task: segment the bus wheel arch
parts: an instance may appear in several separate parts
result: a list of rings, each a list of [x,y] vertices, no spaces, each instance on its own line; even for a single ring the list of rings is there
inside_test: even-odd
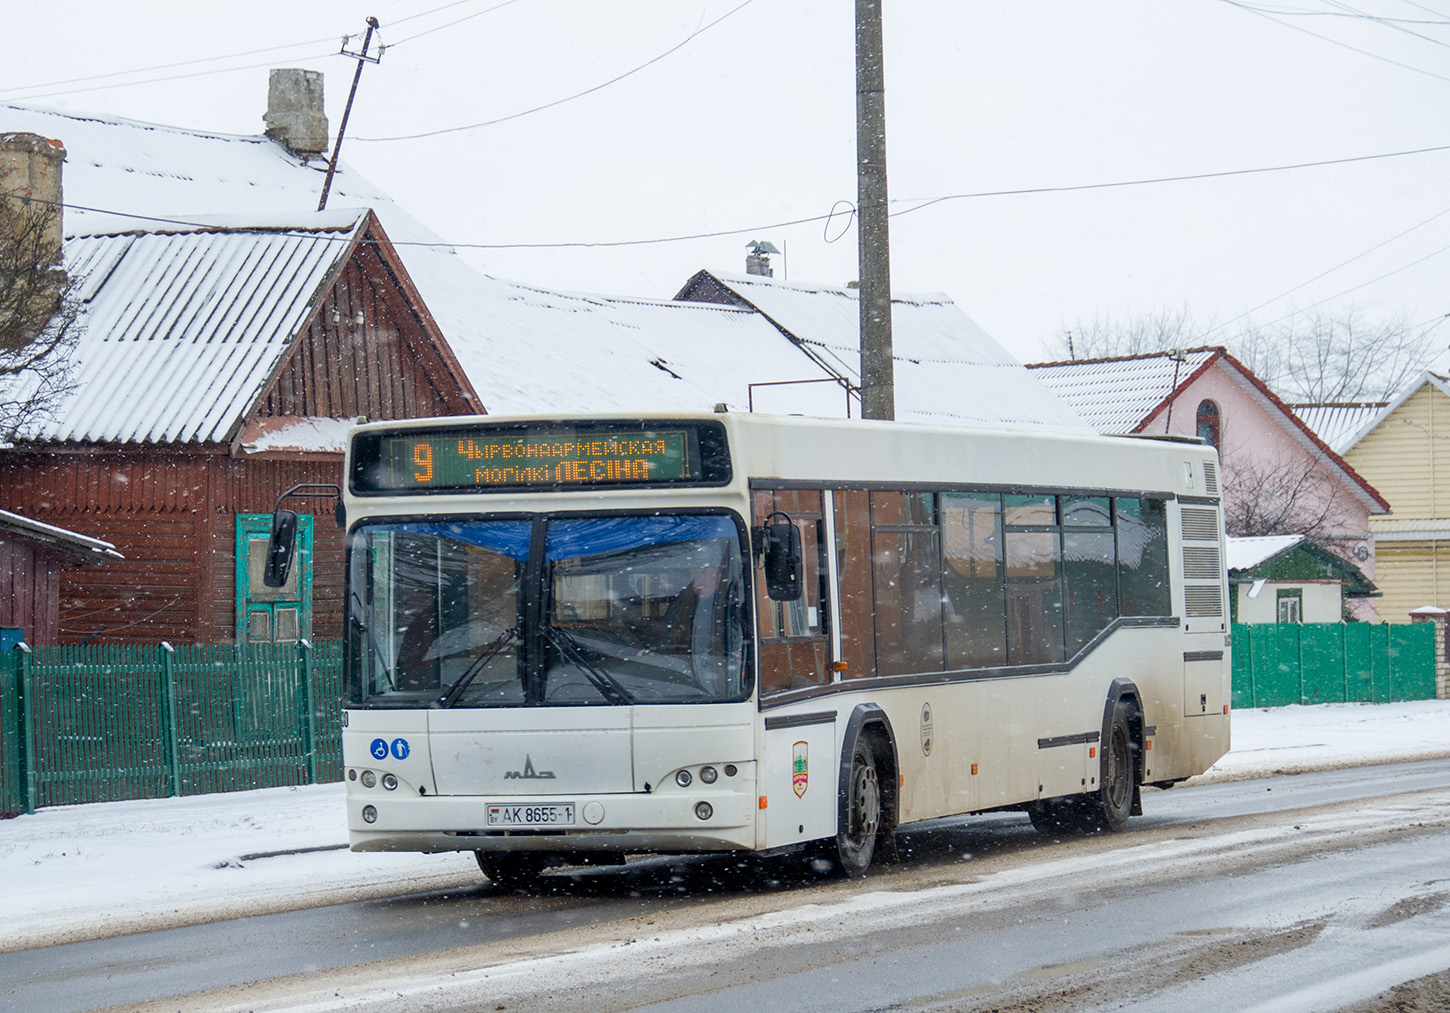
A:
[[[878,705],[861,703],[852,713],[844,733],[838,779],[836,836],[824,842],[840,874],[849,877],[863,876],[873,860],[895,861],[896,857],[894,834],[899,819],[899,769],[894,736],[889,719]]]

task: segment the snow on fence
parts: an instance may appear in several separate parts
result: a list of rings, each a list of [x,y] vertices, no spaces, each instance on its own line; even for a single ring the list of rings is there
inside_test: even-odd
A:
[[[1388,702],[1436,698],[1436,638],[1433,623],[1395,624],[1340,623],[1336,624],[1235,624],[1232,629],[1234,707],[1260,707],[1338,702]]]
[[[341,643],[286,645],[90,645],[32,648],[22,645],[0,657],[0,814],[26,813],[43,806],[206,793],[340,780]]]

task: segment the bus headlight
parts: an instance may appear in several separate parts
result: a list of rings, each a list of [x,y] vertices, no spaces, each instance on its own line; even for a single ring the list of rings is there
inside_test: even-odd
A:
[[[365,822],[370,824],[375,823],[378,817],[377,809],[372,805],[365,805],[362,810],[362,816]]]
[[[709,802],[701,801],[696,804],[694,808],[695,815],[702,821],[710,819],[713,814],[713,808]]]
[[[706,765],[700,771],[700,778],[703,783],[707,784],[711,784],[715,783],[718,777],[718,773],[714,767]]]
[[[365,770],[361,776],[361,781],[364,786],[368,788],[374,787],[376,783],[376,776],[374,772],[370,770]]]
[[[398,786],[398,780],[394,774],[387,773],[382,776],[382,784],[385,789],[390,791],[395,790]]]
[[[692,783],[693,778],[691,774],[688,770],[682,769],[676,772],[675,779],[677,784],[682,788],[687,787]]]

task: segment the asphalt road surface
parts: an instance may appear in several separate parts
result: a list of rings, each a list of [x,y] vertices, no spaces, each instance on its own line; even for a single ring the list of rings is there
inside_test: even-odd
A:
[[[130,1003],[144,1010],[516,1010],[554,1008],[696,1010],[990,1010],[1044,1013],[1095,1009],[1198,1010],[1389,1008],[1383,993],[1394,986],[1441,995],[1450,946],[1450,761],[1431,761],[1145,792],[1145,813],[1122,835],[1056,842],[1038,836],[1021,814],[932,821],[900,834],[902,861],[853,883],[821,879],[799,861],[715,857],[635,860],[624,867],[551,874],[537,892],[508,894],[490,887],[356,903],[0,955],[0,1010],[86,1011]]]

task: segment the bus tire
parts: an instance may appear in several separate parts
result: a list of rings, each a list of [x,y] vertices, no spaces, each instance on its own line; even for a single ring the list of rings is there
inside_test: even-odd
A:
[[[508,852],[474,851],[475,857],[481,870],[491,883],[500,889],[511,890],[531,887],[536,884],[542,872],[550,863],[548,856],[527,852]]]
[[[1136,768],[1129,718],[1132,704],[1120,699],[1115,703],[1107,735],[1101,750],[1099,791],[1090,796],[1090,807],[1097,829],[1112,832],[1125,830],[1133,808],[1136,785]]]
[[[1121,700],[1115,702],[1100,753],[1099,786],[1096,791],[1084,795],[1042,800],[1029,806],[1028,813],[1034,828],[1045,836],[1057,838],[1104,832],[1120,832],[1126,828],[1136,797],[1136,768],[1130,724],[1131,703]]]
[[[841,789],[846,799],[846,824],[839,828],[835,839],[834,856],[840,873],[849,879],[865,875],[874,856],[877,834],[881,826],[882,798],[875,759],[870,740],[864,735],[858,735],[853,745],[849,774]]]

